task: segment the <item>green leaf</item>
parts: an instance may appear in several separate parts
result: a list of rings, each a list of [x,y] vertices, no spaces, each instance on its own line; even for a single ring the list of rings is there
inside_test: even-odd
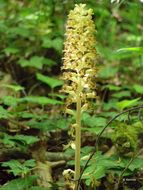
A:
[[[100,71],[99,73],[99,77],[104,78],[110,78],[115,76],[115,75],[118,71],[118,67],[113,67],[115,66],[107,65],[109,66],[104,66]]]
[[[38,104],[43,106],[44,105],[56,105],[63,104],[63,102],[58,100],[52,99],[46,97],[40,96],[28,96],[21,98],[17,98],[10,96],[6,96],[2,98],[1,97],[1,102],[6,105],[9,106],[15,106],[19,103],[29,103]]]
[[[67,97],[65,95],[54,93],[48,93],[48,95],[52,97],[59,98],[62,100],[63,100]]]
[[[110,84],[106,85],[105,84],[105,89],[107,87],[109,90],[118,91],[122,88],[121,87]]]
[[[22,111],[20,112],[21,111],[14,113],[15,116],[19,118],[23,118],[28,119],[28,118],[31,119],[29,118],[41,120],[42,119],[47,119],[48,118],[48,114],[46,113],[44,113],[41,115],[33,113],[29,113],[28,111]]]
[[[38,116],[39,115],[35,115],[35,114],[24,111],[20,112],[17,113],[17,111],[15,114],[17,117],[26,119],[33,118],[37,118]]]
[[[6,109],[4,109],[1,105],[0,108],[0,119],[8,119],[10,115]]]
[[[3,144],[8,145],[12,146],[10,147],[15,146],[15,142],[12,142],[14,141],[10,139],[10,135],[6,134],[4,134],[2,140]]]
[[[36,75],[37,79],[41,81],[42,82],[46,83],[48,85],[52,88],[56,88],[55,87],[63,85],[63,81],[61,80],[56,79],[51,77],[45,76],[43,74],[37,73]]]
[[[28,160],[24,162],[24,166],[33,168],[34,167],[36,166],[35,160],[33,159],[29,159],[31,160]]]
[[[98,151],[96,157],[95,155],[96,159],[95,157],[95,162],[96,164],[91,163],[93,164],[91,165],[90,165],[86,168],[84,174],[85,172],[85,176],[82,178],[86,178],[87,179],[92,177],[90,176],[95,176],[93,177],[97,180],[105,176],[106,173],[108,168],[107,165],[109,163],[106,163],[106,165],[101,163],[105,160],[105,156],[101,155]]]
[[[53,121],[48,120],[42,121],[36,121],[32,120],[32,121],[27,122],[27,125],[31,127],[31,128],[35,128],[36,130],[36,128],[41,130],[44,131],[49,131],[54,129],[57,128],[54,124]]]
[[[82,121],[85,126],[82,130],[88,131],[92,133],[99,134],[102,130],[103,128],[106,124],[106,119],[103,117],[99,117],[91,116],[87,113],[84,113],[82,116]]]
[[[16,106],[19,100],[19,99],[12,96],[5,96],[1,98],[1,100],[4,105],[11,106]]]
[[[8,167],[11,168],[7,170],[15,175],[13,176],[16,176],[24,174],[24,175],[30,172],[31,168],[35,167],[36,163],[35,165],[35,160],[31,159],[32,160],[28,160],[22,163],[17,160],[12,160],[5,162],[2,163],[3,168],[4,167]]]
[[[99,115],[103,115],[102,116],[107,118],[107,117],[111,118],[116,116],[117,114],[117,112],[113,111],[109,111],[111,112],[103,112]]]
[[[85,127],[81,130],[84,131],[88,131],[92,134],[98,134],[96,135],[100,134],[100,133],[103,129],[105,127],[101,126],[103,127],[93,127],[95,128]]]
[[[22,142],[24,144],[29,145],[39,141],[39,138],[37,137],[32,136],[28,135],[30,136],[26,135],[14,135],[16,136],[12,136],[11,139],[14,140]]]
[[[4,85],[0,85],[2,86],[10,89],[16,92],[23,90],[24,90],[24,87],[23,87],[19,85],[14,85],[2,84]]]
[[[32,67],[38,69],[42,69],[44,64],[45,65],[51,66],[55,64],[55,62],[53,60],[45,58],[46,57],[40,56],[34,56],[29,59],[31,60],[22,59],[21,58],[18,62],[19,65],[20,63],[21,67]]]
[[[19,53],[19,49],[18,49],[14,47],[8,47],[4,49],[5,54],[9,56],[11,54],[15,54]]]
[[[135,158],[132,162],[129,167],[130,170],[133,171],[139,169],[139,171],[142,167],[143,169],[143,159],[141,158]]]
[[[5,162],[1,165],[4,167],[9,167],[12,169],[7,169],[8,172],[13,173],[14,176],[18,176],[19,174],[19,176],[23,173],[23,169],[24,169],[22,165],[17,161],[15,160],[10,160],[12,161],[7,162],[9,163]]]
[[[33,183],[36,182],[37,177],[35,176],[28,176],[28,177],[17,179],[15,179],[9,182],[5,185],[4,184],[1,188],[0,186],[0,190],[22,190],[29,189],[30,185],[31,187]]]
[[[136,84],[132,86],[134,87],[133,88],[137,93],[142,94],[143,94],[143,86],[141,85]]]
[[[21,26],[17,26],[19,27],[11,27],[13,28],[9,27],[9,31],[8,31],[11,35],[15,37],[15,36],[20,35],[18,36],[25,37],[26,38],[31,36],[30,30],[28,28]]]
[[[98,169],[95,170],[93,177],[94,176],[96,180],[97,180],[105,176],[106,172],[106,168],[104,166],[100,166],[96,168]]]
[[[119,91],[121,92],[114,93],[112,96],[116,98],[130,97],[131,96],[131,92],[129,91]]]
[[[83,120],[84,124],[90,127],[102,127],[106,125],[106,119],[102,117],[99,117],[91,116],[87,113],[84,113],[82,117],[82,122]]]
[[[107,111],[111,109],[117,109],[117,100],[116,99],[112,99],[106,103],[103,104],[103,108],[106,112]]]
[[[53,40],[48,38],[43,38],[43,42],[42,47],[47,48],[53,48],[57,50],[59,52],[63,51],[62,50],[63,44],[63,39],[59,37],[58,37],[54,39]]]
[[[70,120],[65,119],[67,120],[63,119],[53,119],[55,120],[51,119],[46,119],[48,120],[39,121],[33,120],[26,123],[26,124],[32,128],[37,128],[43,131],[49,131],[55,129],[64,129],[68,128],[70,122],[68,121]]]
[[[122,110],[128,107],[136,105],[138,102],[139,99],[140,101],[140,98],[135,98],[137,99],[129,100],[123,100],[119,102],[117,102],[117,107],[121,110]]]
[[[13,146],[17,143],[22,143],[24,145],[29,145],[39,141],[39,138],[34,136],[29,136],[31,135],[27,136],[29,135],[17,135],[13,136],[6,134],[4,134],[3,138],[3,142],[4,144],[8,144]]]
[[[54,99],[46,98],[48,97],[38,96],[26,96],[28,97],[21,98],[21,102],[25,102],[37,104],[43,105],[47,105],[52,104],[50,105],[55,105],[64,104],[62,102]]]
[[[51,39],[47,37],[45,39],[45,37],[42,39],[43,41],[42,47],[47,48],[52,48],[53,47],[53,43]]]
[[[143,55],[143,47],[131,47],[127,48],[122,48],[117,50],[114,54],[116,56],[120,58],[125,58],[135,56]]]
[[[53,48],[54,48],[59,52],[61,53],[63,45],[63,39],[59,37],[58,37],[54,39],[53,42]]]

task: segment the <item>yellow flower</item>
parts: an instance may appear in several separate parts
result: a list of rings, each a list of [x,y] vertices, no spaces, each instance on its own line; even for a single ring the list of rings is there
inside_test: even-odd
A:
[[[95,82],[96,72],[97,74],[96,62],[97,54],[95,46],[96,46],[95,32],[96,32],[93,20],[92,19],[93,12],[92,9],[86,9],[86,5],[84,4],[78,4],[80,5],[75,5],[75,6],[74,10],[71,10],[68,16],[68,18],[66,28],[66,39],[64,45],[64,56],[63,60],[64,60],[62,69],[63,71],[63,79],[65,80],[65,84],[62,91],[68,94],[67,103],[67,107],[76,102],[76,90],[80,91],[80,95],[82,102],[82,106],[87,105],[87,102],[91,99],[95,98],[96,96],[95,89],[96,85]],[[79,88],[80,85],[80,90]]]

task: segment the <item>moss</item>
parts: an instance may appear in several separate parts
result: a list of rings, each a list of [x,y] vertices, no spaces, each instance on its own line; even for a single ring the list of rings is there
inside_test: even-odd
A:
[[[116,147],[118,152],[121,154],[127,154],[131,152],[133,152],[137,149],[138,141],[138,136],[141,131],[143,131],[143,126],[141,122],[138,122],[132,125],[128,125],[124,123],[119,123],[117,127],[116,125],[115,131],[112,136],[113,143],[114,143]]]

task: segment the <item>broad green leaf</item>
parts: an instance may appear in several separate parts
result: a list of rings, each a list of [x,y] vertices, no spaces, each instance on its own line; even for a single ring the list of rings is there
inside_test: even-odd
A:
[[[50,38],[46,37],[45,39],[45,37],[42,39],[43,41],[42,47],[47,48],[52,48],[53,46],[52,40]]]
[[[106,87],[110,89],[108,90],[118,91],[122,88],[121,87],[110,84],[106,85],[105,87],[106,89]]]
[[[130,47],[126,48],[122,48],[117,50],[114,54],[116,56],[120,58],[125,58],[135,56],[143,55],[143,47]]]
[[[140,98],[135,98],[137,99],[129,100],[123,100],[119,102],[117,102],[117,107],[121,110],[122,110],[128,107],[136,105],[138,102],[139,99],[140,101]]]
[[[42,121],[36,121],[32,120],[32,121],[27,122],[27,125],[32,128],[35,128],[36,130],[36,128],[41,130],[42,131],[50,131],[58,127],[54,125],[53,121],[48,120]]]
[[[84,122],[87,126],[94,128],[93,127],[97,128],[95,127],[102,127],[106,125],[106,119],[102,117],[91,117]]]
[[[28,160],[24,162],[24,166],[28,167],[32,167],[31,168],[36,166],[35,160],[33,159],[29,159],[31,160]]]
[[[92,134],[96,134],[96,135],[100,134],[100,133],[103,129],[105,127],[101,126],[103,127],[91,127],[93,128],[87,127],[85,127],[81,130],[84,131],[88,131]]]
[[[15,54],[19,53],[19,49],[15,47],[8,47],[4,49],[5,54],[9,56],[11,54]]]
[[[63,39],[59,37],[58,37],[54,39],[53,42],[53,48],[54,48],[59,52],[63,51],[62,50],[63,44]]]
[[[50,59],[48,59],[42,56],[34,56],[32,57],[28,60],[24,59],[20,59],[18,62],[19,65],[20,63],[21,67],[32,67],[38,69],[42,69],[44,64],[45,65],[51,66],[55,64],[55,62]]]
[[[48,105],[49,104],[54,105],[58,104],[56,105],[60,104],[64,104],[62,102],[54,99],[46,98],[48,97],[38,96],[26,96],[28,97],[21,98],[21,102],[25,102],[37,104],[44,105]]]
[[[54,124],[58,127],[57,128],[65,130],[66,129],[68,129],[68,127],[71,123],[70,120],[66,119],[68,118],[64,119],[60,118],[61,119],[58,119],[56,124]]]
[[[109,66],[105,66],[100,70],[99,75],[99,77],[104,78],[116,77],[115,76],[115,75],[118,71],[118,67],[116,67],[108,65]]]
[[[143,86],[141,85],[136,84],[132,86],[134,87],[133,88],[137,93],[142,94],[143,94]]]
[[[1,105],[0,108],[0,119],[8,119],[10,115],[6,109],[4,109]]]
[[[90,186],[92,179],[93,178],[89,178],[85,180],[86,185],[89,186]],[[95,188],[95,190],[96,190],[96,189]]]
[[[118,50],[117,49],[117,53],[121,53],[132,52],[138,52],[143,53],[143,47],[131,47],[127,48],[122,48]]]
[[[40,121],[33,120],[26,123],[29,127],[34,128],[41,129],[39,130],[46,131],[50,131],[56,129],[64,129],[68,128],[70,121],[67,119],[53,119],[55,120],[51,119],[47,120],[49,119]]]
[[[130,97],[131,96],[131,92],[129,91],[119,91],[121,92],[114,93],[112,96],[116,98]]]
[[[92,162],[85,170],[84,174],[82,178],[89,181],[87,182],[89,183],[91,182],[91,178],[95,177],[95,179],[100,179],[103,177],[112,170],[113,171],[118,175],[122,172],[129,162],[130,160],[130,158],[123,158],[116,155],[111,156],[109,157],[105,155],[101,154],[101,152],[97,152],[94,157]],[[129,166],[127,170],[124,174],[124,176],[126,176],[130,175],[136,170],[140,170],[143,166],[143,162],[141,158],[135,158],[131,164]]]
[[[15,36],[20,35],[18,36],[25,37],[26,38],[31,36],[30,30],[27,28],[22,26],[18,26],[16,27],[9,27],[9,31],[8,31],[11,35],[15,37]]]
[[[91,176],[93,179],[93,175],[96,180],[101,178],[105,176],[107,171],[107,168],[103,166],[100,165],[99,167],[99,165],[95,167],[95,164],[94,166],[90,165],[90,166],[86,168],[84,173],[85,175],[84,174],[83,179],[90,179],[91,182]]]
[[[92,152],[94,148],[91,146],[86,146],[85,148],[85,146],[81,148],[81,150],[82,156],[89,155],[87,154],[91,153],[91,150]]]
[[[24,90],[24,87],[23,87],[19,85],[14,85],[2,84],[4,85],[0,85],[2,86],[10,89],[16,92],[23,90]]]
[[[31,118],[37,118],[38,116],[32,113],[31,113],[25,111],[25,113],[23,110],[22,112],[18,112],[18,114],[16,111],[15,115],[20,118],[28,119]]]
[[[36,182],[37,177],[35,176],[28,176],[28,177],[17,179],[15,179],[7,183],[1,187],[0,186],[0,190],[22,190],[29,189],[30,185],[31,187],[33,183]]]
[[[107,117],[111,118],[116,116],[117,114],[117,112],[113,111],[109,111],[111,112],[103,112],[99,115],[103,115],[102,116],[107,118]]]
[[[61,52],[63,45],[63,39],[59,37],[58,37],[54,39],[44,38],[43,37],[43,42],[42,47],[47,48],[53,48],[57,50],[59,52]]]
[[[81,130],[91,131],[89,132],[99,134],[103,128],[106,124],[106,119],[103,117],[98,117],[90,116],[89,114],[85,113],[84,113],[82,117],[83,124],[86,126]]]
[[[46,83],[48,85],[52,88],[56,88],[55,87],[63,85],[63,81],[61,80],[46,76],[42,75],[44,74],[37,73],[36,75],[37,79],[41,81],[42,82]]]
[[[105,176],[106,174],[106,168],[103,166],[99,166],[99,168],[98,166],[96,170],[95,170],[93,175],[95,178],[97,180]]]
[[[135,158],[132,162],[129,167],[130,170],[133,171],[137,169],[139,169],[139,171],[142,167],[143,169],[143,159],[141,158]]]
[[[48,114],[46,113],[45,112],[40,115],[35,113],[31,113],[30,111],[30,113],[27,111],[20,111],[22,112],[18,112],[14,113],[15,116],[19,118],[22,118],[29,119],[27,118],[31,119],[29,118],[41,120],[43,119],[47,119],[48,118]]]
[[[85,125],[92,127],[97,127],[95,126],[101,127],[106,125],[106,119],[103,117],[99,117],[91,116],[87,113],[84,113],[82,117],[82,121],[83,121]]]
[[[8,29],[8,28],[3,21],[0,20],[0,32],[5,33]],[[1,10],[2,10],[2,9],[1,8]],[[2,11],[1,12],[2,14]],[[0,15],[1,15],[1,14],[0,13]]]
[[[11,147],[15,146],[15,143],[12,139],[11,141],[10,135],[6,134],[4,134],[2,140],[3,144],[8,145]]]
[[[19,100],[18,98],[11,96],[4,96],[4,97],[0,99],[0,100],[4,105],[11,106],[16,106]]]
[[[40,140],[39,139],[39,138],[34,136],[26,135],[14,135],[16,136],[11,136],[11,139],[14,140],[19,141],[26,145],[29,145],[34,143]]]
[[[11,169],[8,169],[8,171],[13,173],[15,177],[16,176],[20,175],[24,174],[24,175],[30,172],[31,168],[35,167],[36,163],[35,165],[35,160],[31,159],[32,160],[28,160],[22,163],[17,160],[12,160],[5,162],[2,163],[3,168],[4,167],[8,167]]]
[[[19,161],[15,160],[11,160],[7,162],[3,162],[2,165],[4,167],[8,167],[11,169],[8,169],[8,171],[13,173],[14,175],[15,176],[20,175],[22,173],[23,167],[21,163]]]
[[[17,143],[20,143],[24,145],[29,145],[39,141],[39,138],[34,136],[26,135],[21,135],[23,134],[19,135],[15,135],[13,136],[6,134],[4,134],[3,138],[3,142],[4,144],[8,144],[12,146],[13,146]]]
[[[141,170],[142,167],[143,169],[143,162],[142,158],[137,157],[135,158],[134,158],[130,165],[129,164],[128,170],[132,171],[132,172],[136,170],[137,172],[137,170]],[[117,156],[113,156],[112,158],[111,156],[111,160],[116,161],[116,165],[115,167],[114,165],[115,169],[117,165],[117,167],[120,167],[122,169],[126,167],[130,161],[130,158],[121,158],[119,163],[119,157],[117,160]]]
[[[112,99],[106,103],[103,104],[103,108],[106,112],[107,111],[111,109],[117,109],[117,99]]]
[[[54,97],[60,98],[62,100],[66,98],[66,96],[61,94],[53,93],[48,93],[49,96]]]

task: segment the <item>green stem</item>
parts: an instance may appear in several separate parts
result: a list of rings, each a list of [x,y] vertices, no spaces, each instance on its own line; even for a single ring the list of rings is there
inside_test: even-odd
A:
[[[75,190],[78,190],[79,188],[77,189],[78,184],[78,180],[80,176],[80,157],[81,141],[81,99],[80,94],[81,88],[81,84],[79,81],[79,86],[77,92],[77,96],[76,111],[76,127],[75,131],[76,129],[75,140],[75,148],[76,146],[75,153],[75,177],[74,175],[75,181]]]

